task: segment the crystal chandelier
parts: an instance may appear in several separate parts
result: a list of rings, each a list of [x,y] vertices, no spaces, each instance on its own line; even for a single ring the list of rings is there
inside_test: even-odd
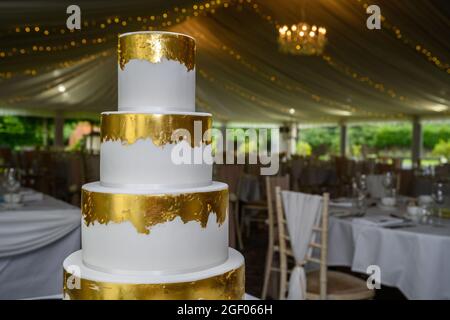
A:
[[[322,54],[325,45],[327,41],[326,34],[326,29],[323,27],[318,27],[315,25],[310,26],[308,23],[300,22],[297,24],[293,24],[290,28],[286,25],[279,27],[279,34],[278,38],[279,48],[281,52],[296,55],[318,55]]]

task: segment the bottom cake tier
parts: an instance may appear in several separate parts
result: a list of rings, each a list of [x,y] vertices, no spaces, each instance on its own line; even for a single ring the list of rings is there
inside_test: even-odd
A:
[[[128,274],[119,274],[102,272],[88,268],[83,264],[81,250],[73,253],[64,260],[64,299],[71,300],[196,300],[200,299],[209,300],[238,300],[244,298],[245,290],[245,280],[244,257],[237,251],[229,247],[229,258],[222,264],[211,268],[189,273],[179,274],[155,274],[155,272],[143,272]]]

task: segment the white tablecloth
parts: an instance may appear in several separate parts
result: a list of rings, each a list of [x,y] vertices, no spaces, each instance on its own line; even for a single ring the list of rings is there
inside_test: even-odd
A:
[[[79,249],[81,245],[80,240],[81,236],[80,227],[81,216],[80,209],[46,195],[42,201],[27,202],[24,207],[13,210],[0,208],[0,299],[10,299],[31,298],[56,295],[61,293],[62,287],[62,262],[69,254]]]
[[[381,272],[381,282],[386,285],[397,287],[410,299],[450,299],[450,220],[441,219],[445,227],[439,227],[428,225],[418,225],[414,227],[395,229],[358,225],[349,218],[339,218],[330,216],[328,263],[333,266],[349,266],[356,272],[366,273],[367,267],[371,265],[379,265]],[[376,207],[372,207],[368,209],[367,215],[387,215],[391,213],[402,213],[402,209],[392,211],[386,211]],[[331,211],[343,211],[343,208],[335,209],[331,208]]]

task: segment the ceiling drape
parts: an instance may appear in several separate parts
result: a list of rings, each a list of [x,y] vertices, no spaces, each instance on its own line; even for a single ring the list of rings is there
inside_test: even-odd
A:
[[[151,28],[188,33],[197,39],[197,110],[211,112],[220,121],[272,122],[279,123],[290,121],[313,122],[407,119],[413,116],[441,118],[450,115],[450,45],[448,40],[450,35],[449,6],[445,0],[377,1],[384,19],[381,30],[370,30],[366,28],[365,0],[306,0],[166,1],[78,1],[82,14],[82,29],[71,33],[65,28],[67,1],[18,1],[0,2],[0,110],[16,110],[33,114],[61,111],[71,116],[91,115],[96,116],[98,112],[117,109],[117,34],[124,32]],[[277,42],[277,26],[300,22],[302,8],[307,22],[326,27],[328,40],[324,53],[319,56],[293,56],[280,53]]]

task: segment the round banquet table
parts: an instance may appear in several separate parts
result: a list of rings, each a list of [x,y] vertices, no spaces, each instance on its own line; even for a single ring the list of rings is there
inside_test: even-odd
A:
[[[385,228],[377,226],[369,226],[356,223],[352,217],[333,217],[333,212],[351,211],[351,208],[334,207],[330,205],[328,264],[332,266],[350,266],[354,272],[366,273],[368,266],[375,265],[380,266],[381,276],[381,284],[396,287],[409,299],[450,299],[450,219],[439,219],[440,226],[428,224],[416,224],[412,226],[401,228]],[[366,216],[404,214],[406,209],[402,207],[388,210],[376,206],[367,209]]]

